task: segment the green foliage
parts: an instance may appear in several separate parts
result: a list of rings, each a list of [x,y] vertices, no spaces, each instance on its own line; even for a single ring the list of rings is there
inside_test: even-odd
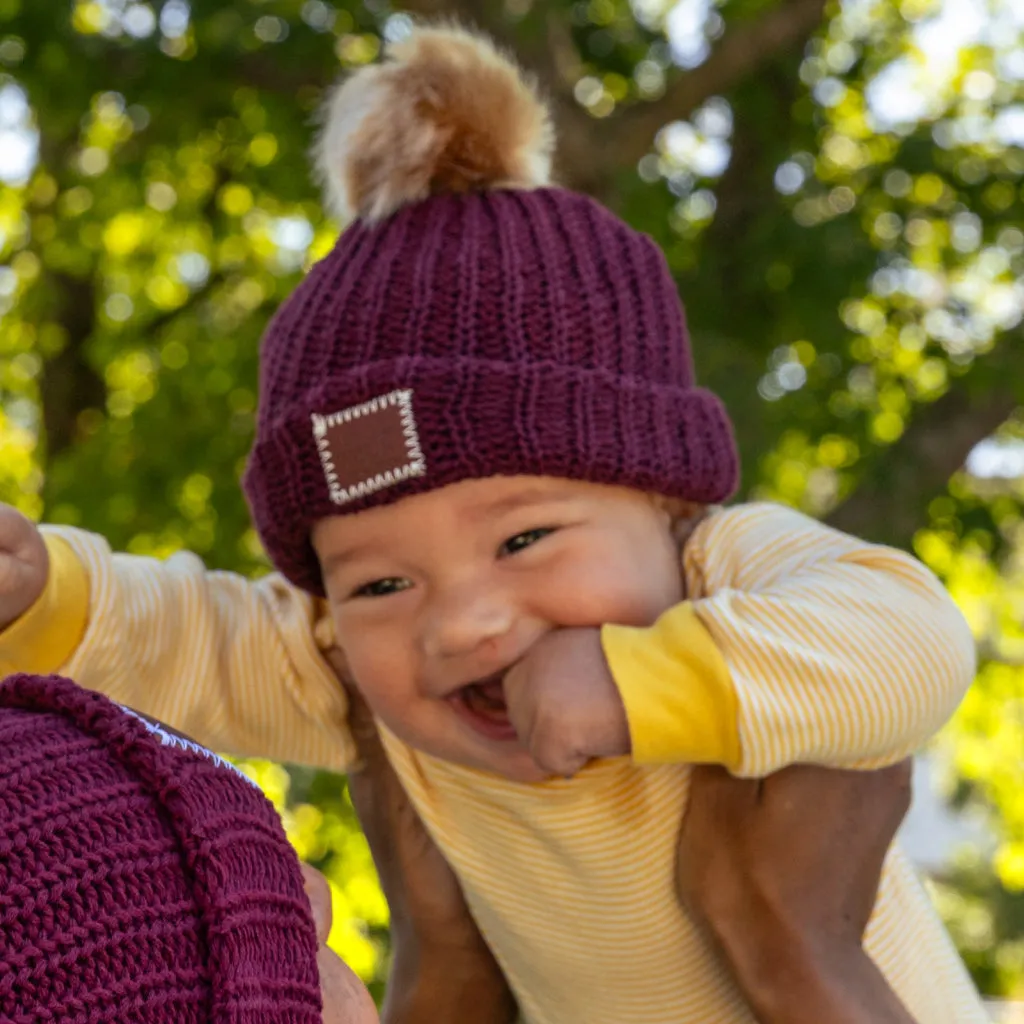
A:
[[[988,32],[961,26],[957,45],[935,58],[926,37],[946,9],[930,0],[848,2],[817,24],[795,0],[711,2],[689,38],[676,37],[675,58],[694,70],[679,72],[666,32],[669,0],[508,0],[486,4],[452,1],[445,9],[485,21],[542,74],[563,126],[565,180],[594,191],[664,246],[686,299],[700,379],[724,397],[735,420],[745,465],[744,493],[783,500],[867,536],[913,548],[947,581],[975,627],[984,662],[977,686],[939,743],[961,778],[958,797],[989,809],[999,845],[992,868],[977,860],[946,878],[941,899],[978,980],[994,995],[1024,985],[1019,935],[1024,872],[1024,679],[1022,668],[1021,485],[961,470],[970,448],[998,428],[1008,444],[1024,433],[1010,418],[1024,394],[1019,332],[1024,234],[1021,200],[1021,26],[1003,0],[975,6]],[[0,160],[0,493],[33,515],[102,531],[116,548],[161,555],[186,545],[217,567],[255,574],[266,569],[237,484],[254,425],[258,340],[270,313],[335,235],[322,216],[306,157],[321,92],[341,70],[375,59],[382,34],[406,24],[381,0],[0,0],[0,148],[12,152],[37,135],[39,152],[22,180]],[[341,780],[254,762],[247,767],[282,808],[295,845],[333,879],[338,907],[334,945],[369,979],[381,980],[386,964],[386,913]],[[884,123],[873,96],[894,73],[920,101]],[[754,44],[728,50],[747,31]]]

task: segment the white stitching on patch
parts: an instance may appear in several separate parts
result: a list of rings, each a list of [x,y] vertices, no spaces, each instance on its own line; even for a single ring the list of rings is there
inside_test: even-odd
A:
[[[191,752],[200,756],[220,767],[229,769],[256,789],[260,788],[249,777],[236,766],[222,757],[195,742],[169,732],[163,728],[148,720],[129,708],[118,705],[127,715],[138,721],[153,735],[159,740],[162,745]]]
[[[424,476],[426,472],[426,463],[422,450],[412,408],[412,389],[400,389],[329,415],[311,414],[312,429],[327,482],[331,501],[340,505],[359,499],[412,477]],[[327,435],[329,428],[398,405],[408,461],[402,465],[385,471],[351,486],[341,487]]]

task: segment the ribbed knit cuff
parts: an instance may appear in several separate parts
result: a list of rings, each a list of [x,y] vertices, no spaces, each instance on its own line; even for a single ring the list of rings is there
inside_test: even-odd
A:
[[[673,387],[591,370],[548,364],[517,365],[483,360],[434,360],[419,358],[370,364],[324,384],[306,396],[307,416],[278,423],[253,449],[244,483],[259,533],[274,565],[298,587],[323,595],[322,577],[308,538],[313,524],[321,518],[355,512],[468,479],[505,475],[539,475],[621,486],[712,505],[729,497],[737,484],[738,460],[729,420],[719,399],[703,389]],[[314,433],[313,416],[331,419],[395,389],[410,390],[409,407],[423,470],[340,503],[332,498],[332,486]],[[380,464],[381,474],[396,467]]]

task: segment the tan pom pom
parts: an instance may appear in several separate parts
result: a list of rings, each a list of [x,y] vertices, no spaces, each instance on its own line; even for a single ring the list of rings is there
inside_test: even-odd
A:
[[[533,188],[548,184],[554,137],[549,112],[519,68],[487,39],[459,28],[417,28],[406,38],[387,47],[384,62],[358,70],[337,88],[328,102],[325,123],[315,153],[317,168],[325,187],[327,204],[342,221],[357,217],[370,221],[380,220],[406,204],[437,194],[504,188]]]

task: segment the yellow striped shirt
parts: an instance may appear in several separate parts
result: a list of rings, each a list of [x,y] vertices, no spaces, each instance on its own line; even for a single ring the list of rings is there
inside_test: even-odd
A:
[[[712,514],[690,538],[683,558],[688,600],[647,631],[606,626],[603,641],[629,712],[636,756],[593,763],[573,779],[526,786],[424,756],[385,733],[388,752],[416,807],[462,881],[470,907],[513,986],[528,1024],[752,1024],[754,1019],[674,897],[674,852],[690,780],[686,761],[721,758],[741,774],[762,775],[794,761],[865,767],[898,759],[921,744],[952,712],[973,676],[974,648],[965,623],[935,578],[910,556],[846,537],[792,511],[769,505],[745,505]],[[256,582],[206,570],[195,556],[180,553],[165,562],[111,553],[102,539],[73,529],[47,531],[54,562],[52,586],[67,595],[88,591],[88,610],[50,594],[0,638],[0,670],[60,670],[219,749],[345,770],[353,754],[343,694],[320,652],[334,641],[323,607],[275,576]],[[904,856],[890,852],[866,947],[920,1024],[979,1024],[987,1018],[959,959]],[[39,617],[64,615],[64,648]],[[47,653],[34,646],[46,635]]]

